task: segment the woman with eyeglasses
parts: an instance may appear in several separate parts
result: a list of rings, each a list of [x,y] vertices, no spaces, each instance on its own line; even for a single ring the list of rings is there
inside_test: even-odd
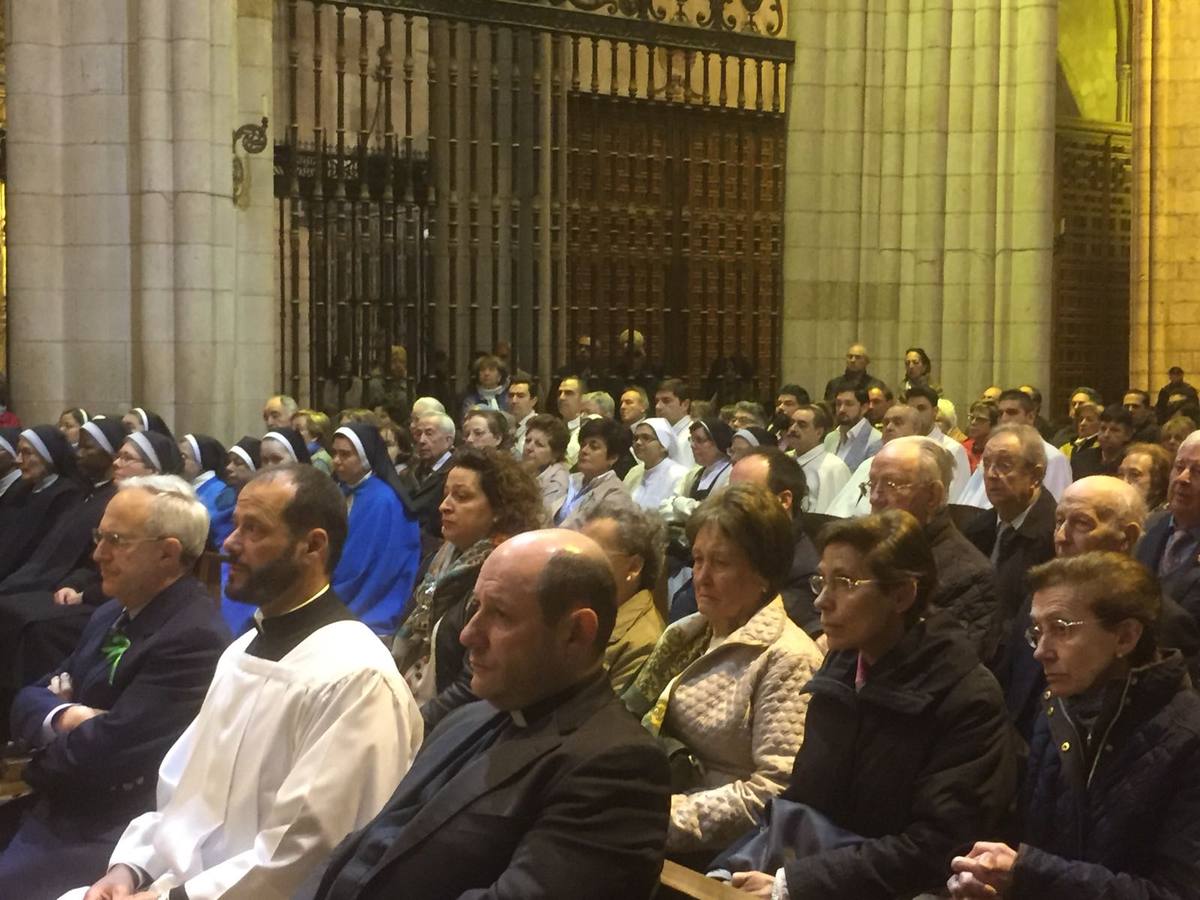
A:
[[[795,761],[788,789],[770,811],[774,845],[755,855],[746,850],[723,867],[736,872],[739,857],[760,869],[735,873],[732,885],[759,897],[888,900],[937,890],[944,882],[946,864],[982,831],[1000,827],[1016,791],[1016,756],[1000,688],[957,623],[947,613],[926,611],[936,577],[935,563],[921,527],[911,514],[895,510],[830,524],[821,535],[822,557],[812,585],[829,649],[824,664],[804,689],[810,697],[804,740]]]
[[[1158,584],[1145,568],[1123,553],[1103,552],[1056,559],[1030,571],[1033,600],[1027,637],[1047,677],[1043,713],[1035,727],[1020,804],[1023,822],[1020,844],[982,841],[953,862],[949,888],[954,898],[1049,898],[1071,900],[1196,897],[1200,879],[1200,698],[1191,687],[1186,664],[1179,651],[1163,649],[1157,639],[1162,600]]]
[[[801,691],[822,660],[816,644],[789,617],[779,593],[790,575],[794,542],[791,520],[775,496],[763,487],[743,482],[711,494],[690,516],[687,527],[694,558],[693,577],[698,611],[675,622],[664,631],[630,688],[621,696],[625,704],[659,740],[672,763],[673,791],[666,852],[681,862],[700,865],[755,823],[766,803],[783,789],[797,749],[804,739],[804,714],[808,699]]]

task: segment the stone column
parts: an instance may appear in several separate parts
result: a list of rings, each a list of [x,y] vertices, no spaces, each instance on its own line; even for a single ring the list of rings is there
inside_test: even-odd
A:
[[[9,7],[9,205],[11,369],[15,405],[28,421],[51,421],[68,405],[117,414],[132,404],[153,408],[178,430],[208,432],[227,440],[254,424],[246,397],[269,394],[274,332],[258,317],[264,278],[271,283],[271,257],[251,237],[262,225],[261,196],[240,213],[232,205],[231,132],[243,115],[236,101],[238,3],[234,0],[199,3],[174,0],[11,0]],[[266,3],[266,29],[264,77],[270,82],[270,3]],[[255,118],[261,116],[261,94],[254,91]],[[248,300],[242,303],[237,291],[245,284]],[[270,176],[258,183],[270,195]],[[269,212],[264,230],[270,247]]]
[[[1153,390],[1167,381],[1166,370],[1175,364],[1184,368],[1189,382],[1194,383],[1200,364],[1200,141],[1200,65],[1194,50],[1200,42],[1200,6],[1190,0],[1139,0],[1134,19],[1134,192],[1130,383]]]
[[[902,375],[902,353],[909,344],[923,346],[935,360],[935,378],[960,405],[990,383],[1049,382],[1049,360],[1056,24],[1054,0],[809,0],[789,6],[789,32],[797,42],[797,61],[791,72],[787,176],[783,378],[820,391],[829,377],[842,371],[844,348],[858,339],[873,352],[873,373],[894,385]]]

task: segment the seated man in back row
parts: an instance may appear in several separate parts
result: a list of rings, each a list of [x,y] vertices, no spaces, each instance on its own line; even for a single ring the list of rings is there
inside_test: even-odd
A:
[[[460,634],[473,670],[471,690],[484,700],[457,709],[433,731],[410,772],[376,819],[337,848],[315,895],[323,900],[407,897],[435,900],[455,898],[572,898],[576,900],[650,897],[656,889],[666,840],[671,790],[667,760],[651,738],[614,697],[601,662],[616,615],[616,590],[610,562],[593,539],[562,529],[525,533],[500,545],[483,564],[475,589],[478,609]]]
[[[234,513],[235,528],[223,545],[232,562],[226,590],[232,598],[256,605],[255,628],[236,640],[220,658],[213,682],[197,717],[166,755],[158,774],[157,809],[132,820],[118,842],[107,873],[86,892],[87,900],[117,900],[139,891],[138,900],[163,897],[173,900],[263,900],[290,896],[339,840],[375,815],[404,775],[420,743],[424,727],[416,703],[384,645],[350,613],[329,585],[347,533],[346,507],[340,491],[325,474],[309,465],[291,464],[261,472],[241,490]],[[67,897],[85,896],[82,888]]]

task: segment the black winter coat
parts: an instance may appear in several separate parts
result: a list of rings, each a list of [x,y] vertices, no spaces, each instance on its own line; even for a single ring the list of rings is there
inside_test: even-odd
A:
[[[1107,687],[1100,713],[1091,730],[1092,740],[1078,730],[1061,699],[1046,696],[1045,714],[1035,728],[1023,798],[1025,829],[1013,873],[1012,896],[1028,900],[1182,900],[1200,895],[1200,698],[1191,688],[1183,657],[1171,650],[1162,661],[1138,669]]]
[[[944,613],[936,613],[909,630],[899,644],[873,666],[861,691],[854,690],[858,653],[850,651],[833,652],[805,689],[812,694],[805,725],[805,739],[797,756],[785,798],[814,807],[839,826],[868,839],[864,843],[800,859],[784,866],[791,897],[818,897],[824,900],[892,900],[938,889],[944,884],[952,856],[966,851],[979,835],[1000,827],[1017,791],[1016,739],[1008,723],[999,686],[980,661],[958,624]]]
[[[995,650],[998,634],[998,612],[994,573],[989,560],[956,527],[947,510],[942,510],[931,519],[925,530],[937,568],[937,584],[930,600],[931,607],[947,610],[963,626],[981,661],[987,661]]]

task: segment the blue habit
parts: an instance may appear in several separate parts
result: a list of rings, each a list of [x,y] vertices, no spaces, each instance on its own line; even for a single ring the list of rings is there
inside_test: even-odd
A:
[[[225,540],[233,530],[233,514],[237,499],[237,493],[218,477],[213,477],[195,489],[197,496],[209,513],[210,523],[209,536],[212,547],[219,553]]]
[[[417,520],[410,515],[391,486],[380,478],[371,476],[350,490],[353,501],[349,513],[349,533],[340,561],[333,575],[332,587],[353,613],[378,635],[387,636],[393,634],[400,617],[409,600],[420,561],[420,532]]]

